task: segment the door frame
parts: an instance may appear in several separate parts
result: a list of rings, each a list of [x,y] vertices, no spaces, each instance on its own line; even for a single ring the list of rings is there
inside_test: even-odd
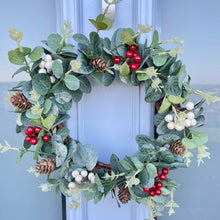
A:
[[[161,36],[161,12],[159,2],[159,0],[123,0],[126,1],[131,1],[133,6],[132,9],[132,14],[133,18],[132,26],[136,32],[137,30],[138,24],[148,25],[154,25],[153,30],[156,28]],[[56,0],[56,24],[57,32],[60,33],[60,26],[63,26],[63,21],[68,19],[72,22],[72,26],[75,33],[82,33],[83,29],[83,11],[82,0]],[[133,120],[139,120],[139,126],[138,130],[142,133],[146,133],[146,131],[152,135],[150,136],[154,136],[154,131],[153,120],[147,123],[147,119],[146,112],[154,113],[154,105],[147,105],[142,102],[139,102],[139,107],[138,118]],[[87,208],[86,204],[80,206],[77,212],[67,211],[68,198],[65,198],[62,194],[62,216],[63,220],[86,220],[88,216],[82,214],[87,212]],[[80,103],[76,104],[74,103],[70,112],[71,116],[81,121],[80,115],[82,115],[83,107],[83,99]],[[132,219],[144,219],[146,216],[141,212],[141,208],[138,204],[134,203],[131,212]],[[134,103],[137,99],[144,100],[145,94],[145,90],[143,85],[134,90]],[[73,129],[73,136],[78,137],[76,138],[82,137],[83,131],[82,132],[83,126],[79,129],[77,125],[78,121],[75,122],[77,123],[71,124],[71,129]],[[152,39],[153,31],[147,34],[147,38],[151,41]],[[103,0],[98,0],[101,5]],[[117,5],[116,8],[117,11]]]

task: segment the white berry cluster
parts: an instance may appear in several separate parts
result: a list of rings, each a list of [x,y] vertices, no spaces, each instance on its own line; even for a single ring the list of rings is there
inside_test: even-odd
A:
[[[195,116],[193,112],[190,111],[194,109],[194,104],[192,102],[188,102],[186,105],[186,108],[189,112],[185,114],[185,113],[183,114],[175,120],[173,116],[174,115],[169,114],[165,116],[165,121],[168,122],[167,127],[168,129],[173,130],[171,129],[176,129],[177,131],[181,131],[186,127],[191,127],[196,125],[197,123],[196,119],[194,118]]]
[[[53,64],[52,56],[50,54],[46,54],[44,57],[44,60],[41,61],[39,65],[40,69],[39,68],[38,73],[42,74],[51,73],[52,69],[52,62]],[[52,84],[55,83],[56,79],[52,74],[50,77],[50,79]],[[62,63],[62,61],[58,59],[57,60]]]
[[[81,184],[84,177],[85,178],[87,177],[89,181],[93,184],[95,183],[95,177],[94,173],[90,172],[89,174],[87,170],[82,170],[80,173],[78,170],[74,170],[73,172],[72,170],[72,176],[75,180],[75,182],[70,182],[68,185],[69,188],[74,188],[76,187],[76,183]]]

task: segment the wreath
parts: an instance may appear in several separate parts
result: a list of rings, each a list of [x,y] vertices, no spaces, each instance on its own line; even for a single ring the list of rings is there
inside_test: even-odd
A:
[[[25,134],[21,148],[13,148],[6,140],[5,145],[0,144],[1,153],[11,149],[18,151],[17,164],[27,152],[33,153],[33,158],[36,163],[35,170],[32,166],[28,171],[37,175],[42,174],[47,174],[47,183],[41,184],[40,188],[44,191],[50,190],[55,185],[55,193],[61,191],[63,195],[73,197],[78,200],[82,191],[86,199],[84,202],[91,200],[98,203],[111,192],[120,207],[119,199],[122,204],[126,204],[131,198],[135,201],[151,208],[150,218],[160,215],[164,207],[170,207],[169,211],[170,215],[175,212],[173,208],[178,206],[173,199],[173,193],[179,186],[168,175],[169,171],[178,168],[188,167],[193,155],[191,149],[198,148],[198,165],[203,162],[204,157],[210,158],[210,154],[204,144],[208,141],[207,134],[198,130],[204,123],[205,119],[203,115],[203,103],[219,101],[218,97],[195,89],[190,86],[190,77],[181,61],[176,59],[181,50],[176,47],[170,50],[163,49],[162,45],[171,42],[182,45],[184,41],[177,38],[160,42],[158,33],[155,29],[151,43],[146,39],[144,43],[140,43],[140,36],[151,31],[152,26],[138,24],[139,33],[135,33],[132,28],[120,28],[115,31],[111,39],[99,37],[99,30],[109,30],[113,24],[106,16],[109,6],[120,2],[116,0],[111,2],[105,1],[108,5],[104,13],[97,16],[96,20],[89,19],[98,31],[90,33],[89,39],[81,33],[74,34],[69,21],[64,21],[64,27],[60,29],[62,34],[50,34],[46,40],[42,41],[46,46],[38,46],[33,49],[21,46],[22,32],[12,27],[9,32],[11,38],[17,42],[18,48],[8,52],[9,62],[21,66],[12,77],[22,72],[29,74],[30,80],[21,82],[15,87],[10,90],[9,97],[12,105],[16,108],[14,112],[18,115],[15,132]],[[156,129],[155,138],[137,134],[136,141],[140,149],[133,155],[120,159],[113,153],[109,164],[99,162],[95,148],[91,145],[85,145],[69,136],[70,130],[63,124],[71,117],[65,112],[71,109],[72,102],[79,102],[83,95],[91,92],[90,80],[94,80],[103,86],[110,86],[117,75],[123,83],[138,86],[143,83],[146,91],[145,99],[146,103],[155,103],[156,111],[154,118],[154,124]],[[188,100],[192,94],[200,95],[202,100],[195,104]],[[66,38],[72,38],[77,44],[78,54],[74,53],[75,47],[72,43],[67,43]],[[81,204],[73,199],[70,208],[76,208]],[[59,173],[57,178],[51,178],[51,172]]]

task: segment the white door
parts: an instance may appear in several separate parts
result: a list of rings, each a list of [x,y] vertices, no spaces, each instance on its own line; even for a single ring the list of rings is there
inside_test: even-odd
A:
[[[132,155],[137,151],[138,147],[135,141],[135,135],[142,134],[152,135],[153,131],[152,118],[153,106],[144,102],[144,88],[124,84],[117,79],[110,87],[101,86],[92,81],[92,93],[84,96],[80,103],[73,106],[70,114],[72,118],[68,124],[71,131],[71,136],[79,140],[84,144],[92,144],[96,149],[98,153],[98,160],[109,164],[111,154],[115,152],[121,159],[126,155]],[[148,216],[148,209],[129,201],[128,205],[122,205],[122,208],[118,208],[115,200],[110,195],[104,201],[94,206],[93,201],[83,205],[76,211],[67,209],[67,220],[113,220],[142,220]],[[88,36],[89,32],[95,31],[93,27],[87,19],[94,18],[101,13],[102,7],[102,0],[76,0],[59,2],[60,14],[62,18],[72,20],[73,28],[75,33],[82,33]],[[147,24],[152,24],[154,6],[151,1],[131,0],[125,0],[116,5],[115,21],[112,30],[106,34],[105,32],[100,32],[100,36],[111,36],[114,30],[120,27],[132,27],[136,31],[138,23]],[[67,198],[66,203],[67,208],[71,198]]]

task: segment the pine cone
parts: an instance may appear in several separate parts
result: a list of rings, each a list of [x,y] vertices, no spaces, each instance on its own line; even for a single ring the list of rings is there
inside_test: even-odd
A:
[[[53,172],[56,166],[56,160],[54,159],[48,158],[44,158],[42,161],[37,164],[36,165],[36,172],[40,174],[44,174],[48,175],[49,173]]]
[[[32,105],[24,95],[23,93],[19,92],[16,93],[16,94],[12,96],[10,100],[11,100],[11,104],[18,109],[22,111],[27,111]]]
[[[125,184],[121,186],[119,191],[118,193],[118,197],[122,204],[124,204],[128,203],[128,202],[131,198],[130,193],[127,186],[125,189]]]
[[[184,145],[178,140],[177,141],[173,141],[170,145],[170,151],[175,155],[179,156],[184,154],[186,149]]]
[[[90,65],[89,63],[90,67],[91,67],[95,69],[99,72],[103,72],[106,68],[107,67],[107,63],[104,59],[96,57],[94,59],[93,57],[90,61]]]

